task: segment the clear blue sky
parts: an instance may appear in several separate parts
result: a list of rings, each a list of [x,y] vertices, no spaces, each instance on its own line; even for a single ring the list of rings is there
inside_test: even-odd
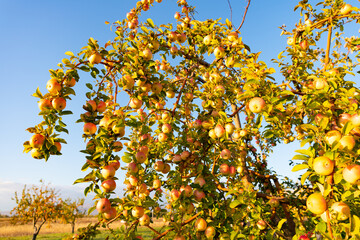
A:
[[[24,141],[28,140],[32,135],[24,130],[38,123],[41,119],[38,115],[37,100],[31,96],[38,86],[44,93],[46,82],[50,79],[48,69],[55,69],[57,64],[65,57],[64,52],[69,51],[78,52],[87,42],[90,37],[99,40],[101,46],[115,35],[104,22],[112,22],[123,19],[128,11],[137,3],[132,0],[105,1],[85,0],[71,0],[53,1],[39,0],[35,1],[21,0],[0,0],[0,25],[1,33],[0,44],[1,48],[0,65],[1,80],[0,97],[2,107],[0,121],[1,130],[0,147],[0,213],[9,211],[15,204],[11,199],[15,190],[20,191],[24,184],[37,184],[41,178],[53,184],[57,188],[61,189],[63,196],[82,197],[82,186],[72,186],[73,181],[85,174],[80,170],[84,162],[84,155],[78,151],[84,147],[81,137],[82,131],[82,125],[73,123],[78,119],[83,103],[82,89],[87,81],[91,81],[90,77],[85,75],[76,86],[77,95],[72,102],[68,102],[67,109],[72,110],[75,115],[65,118],[70,134],[65,137],[69,144],[63,146],[63,155],[59,157],[53,157],[46,163],[42,160],[32,159],[30,155],[22,153]],[[274,1],[260,0],[253,0],[250,6],[246,20],[241,31],[244,42],[250,46],[253,52],[262,51],[261,59],[268,62],[286,47],[286,37],[280,35],[279,26],[286,24],[290,30],[298,20],[299,14],[293,12],[293,8],[297,1],[281,0]],[[209,18],[230,18],[230,11],[227,0],[202,0],[192,1],[188,0],[190,4],[196,2],[198,14],[195,18],[202,20]],[[163,0],[162,4],[155,3],[155,6],[143,15],[143,19],[152,18],[156,24],[174,21],[173,14],[180,9],[176,8],[175,0]],[[292,148],[288,146],[279,148],[268,163],[276,169],[280,169],[280,174],[286,175],[290,168],[286,168],[288,160],[292,157]],[[231,0],[233,12],[233,20],[236,27],[240,24],[247,1],[243,0]],[[354,0],[348,2],[354,5],[359,4]]]

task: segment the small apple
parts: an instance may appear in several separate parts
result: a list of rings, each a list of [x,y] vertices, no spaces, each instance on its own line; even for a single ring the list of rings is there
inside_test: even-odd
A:
[[[54,146],[55,145],[58,152],[60,152],[62,147],[60,142],[54,142]]]
[[[306,203],[308,211],[309,210],[313,213],[319,215],[323,213],[327,208],[327,203],[326,201],[320,192],[315,192],[308,197]]]
[[[163,132],[159,133],[159,134],[158,138],[159,142],[165,142],[168,138],[168,136]]]
[[[229,149],[223,149],[220,154],[220,157],[226,160],[231,158],[231,153]]]
[[[139,206],[135,206],[132,210],[132,216],[136,218],[141,218],[144,214],[144,208]]]
[[[129,171],[132,173],[134,173],[138,172],[138,168],[135,162],[131,162],[127,164],[129,165],[127,166]]]
[[[205,231],[204,233],[206,238],[208,239],[212,239],[214,238],[216,231],[215,233],[215,228],[212,226],[208,226]]]
[[[220,138],[224,136],[225,134],[225,129],[223,128],[224,127],[218,124],[214,129],[214,132],[217,138]]]
[[[114,207],[110,207],[109,211],[104,212],[103,215],[106,220],[110,220],[115,218],[117,214],[117,212],[115,208]]]
[[[140,99],[136,98],[132,98],[130,101],[129,106],[134,109],[138,109],[141,108],[141,107],[143,103]]]
[[[230,171],[228,164],[224,163],[220,165],[220,173],[224,175],[228,175]]]
[[[89,63],[93,65],[93,64],[97,64],[101,62],[102,58],[100,54],[98,52],[94,52],[88,59]]]
[[[180,44],[185,42],[186,41],[186,37],[187,38],[185,33],[180,33],[182,34],[178,34],[177,37],[177,42],[180,43]]]
[[[148,61],[152,59],[153,57],[151,50],[149,48],[145,48],[147,49],[143,50],[142,55],[143,53],[143,57],[145,60],[149,60]]]
[[[205,231],[207,227],[207,222],[202,218],[198,218],[195,223],[195,229],[198,231]]]
[[[164,125],[163,123],[162,130],[164,133],[170,133],[172,130],[172,126],[170,124],[166,123]]]
[[[164,168],[164,162],[159,160],[160,161],[156,161],[154,165],[154,169],[159,172],[161,172]]]
[[[180,193],[177,189],[173,189],[170,193],[170,195],[173,201],[175,201],[179,199],[180,197]]]
[[[261,221],[260,219],[257,223],[257,227],[261,230],[262,230],[266,229],[267,225],[265,221],[261,219]]]
[[[351,151],[354,147],[356,142],[355,141],[354,137],[349,135],[345,135],[347,136],[343,136],[339,141],[340,145],[339,149],[344,150],[346,150]]]
[[[135,158],[138,163],[144,163],[146,161],[147,157],[146,153],[142,152],[144,151],[139,151],[135,154]]]
[[[45,136],[44,136],[40,134],[36,134],[31,137],[29,142],[31,147],[36,148],[41,148],[43,145],[45,140]]]
[[[194,183],[200,185],[200,187],[203,187],[205,184],[206,183],[204,178],[202,177],[197,177],[196,179],[195,177]]]
[[[346,166],[343,170],[343,176],[344,180],[352,184],[356,184],[359,181],[360,177],[360,165],[354,164]]]
[[[352,12],[353,7],[351,7],[353,6],[349,4],[345,4],[340,10],[340,14],[342,15],[346,15]]]
[[[204,197],[205,199],[205,194],[204,192],[197,189],[195,189],[193,193],[194,196],[197,201],[201,201]]]
[[[114,152],[118,152],[122,150],[123,148],[123,144],[119,141],[115,141],[113,144],[113,150]]]
[[[236,32],[230,32],[227,37],[229,41],[233,42],[237,40],[238,38],[238,33]]]
[[[302,40],[304,41],[301,41],[299,45],[301,49],[306,50],[309,48],[309,44],[307,40]]]
[[[295,43],[295,41],[293,37],[289,37],[287,40],[287,44],[291,46]]]
[[[112,165],[108,165],[104,166],[101,170],[101,174],[104,179],[110,179],[114,177],[115,175],[116,170],[115,169]]]
[[[66,78],[64,81],[64,85],[67,87],[71,87],[75,86],[76,82],[75,78]]]
[[[62,88],[60,83],[57,81],[58,80],[53,78],[49,80],[46,85],[46,89],[50,92],[48,93],[54,94],[58,94]]]
[[[219,58],[223,58],[225,55],[226,54],[224,48],[220,47],[216,47],[214,50],[214,53],[215,57],[219,59]]]
[[[234,124],[230,123],[227,123],[225,126],[226,133],[229,135],[233,134],[235,128]]]
[[[156,179],[153,181],[153,187],[156,189],[160,188],[162,184],[161,181],[162,180]]]
[[[350,114],[347,113],[343,113],[339,115],[338,124],[342,127],[344,127],[346,123],[350,121],[352,117]]]
[[[259,113],[264,109],[266,104],[265,105],[265,101],[261,98],[259,97],[255,97],[251,99],[249,103],[249,108],[251,112],[255,113]]]
[[[140,225],[143,226],[148,226],[150,223],[150,217],[146,214],[144,214],[139,220]]]
[[[320,175],[325,175],[323,176],[329,175],[333,172],[335,164],[334,161],[329,158],[324,156],[320,156],[320,157],[315,158],[313,162],[313,168],[316,173]]]
[[[151,89],[151,90],[154,94],[158,94],[162,91],[163,87],[161,83],[157,82],[159,83],[156,83],[152,84]]]
[[[166,164],[165,162],[164,167],[162,171],[163,174],[167,174],[171,169],[170,165],[167,163]]]
[[[120,167],[120,162],[117,160],[113,161],[112,161],[108,164],[110,165],[116,170],[118,170]]]
[[[210,35],[208,35],[204,37],[203,42],[205,45],[210,45],[212,41],[212,36]]]
[[[99,113],[103,113],[106,109],[107,106],[105,102],[101,101],[99,101],[96,107],[96,108]]]
[[[44,111],[52,108],[52,104],[51,104],[50,100],[46,99],[40,99],[38,103],[38,106],[41,111]]]
[[[83,129],[84,133],[87,135],[92,135],[96,133],[97,129],[96,125],[93,123],[85,123]]]
[[[116,186],[116,182],[112,179],[108,179],[104,181],[103,181],[101,185],[101,186],[105,192],[110,192],[114,190],[115,190]]]
[[[33,148],[30,153],[31,153],[31,156],[36,159],[40,159],[44,158],[44,156],[40,149],[36,148]]]
[[[105,198],[101,198],[97,203],[96,206],[96,210],[100,213],[108,212],[109,211],[111,207],[111,203],[110,203],[109,199]]]
[[[187,186],[181,186],[180,191],[180,192],[184,192],[185,197],[189,197],[193,194],[193,190],[191,186],[189,185],[185,185]]]
[[[54,109],[59,111],[65,109],[66,105],[66,100],[64,98],[60,97],[56,98],[55,97],[52,101],[52,105]]]
[[[334,218],[340,221],[343,221],[349,218],[350,216],[350,208],[346,203],[342,202],[336,202],[332,204],[330,212],[331,212],[331,218]]]
[[[341,138],[342,136],[340,132],[336,130],[332,130],[328,132],[327,132],[325,136],[325,141],[328,145],[332,146],[335,142],[338,142]]]

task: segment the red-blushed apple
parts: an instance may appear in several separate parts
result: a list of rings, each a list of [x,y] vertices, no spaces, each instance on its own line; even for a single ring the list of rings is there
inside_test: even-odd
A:
[[[224,57],[226,53],[224,49],[225,48],[220,47],[216,47],[214,50],[214,53],[215,57],[219,59],[219,58],[223,58]]]
[[[130,162],[128,165],[128,170],[132,173],[137,173],[139,169],[138,168],[135,162]]]
[[[175,240],[185,240],[187,239],[183,236],[181,235],[177,235],[172,239]]]
[[[360,178],[360,165],[354,164],[352,164],[347,166],[343,169],[343,176],[344,180],[352,184],[357,184]]]
[[[198,231],[205,231],[207,227],[207,221],[206,223],[205,219],[201,218],[198,218],[195,223],[195,229]]]
[[[255,113],[259,113],[265,108],[266,104],[264,100],[262,98],[258,97],[255,97],[251,99],[249,103],[249,108],[251,112]]]
[[[230,32],[227,37],[228,40],[232,42],[236,41],[238,38],[238,33],[236,32]]]
[[[307,50],[309,48],[309,44],[307,40],[302,40],[304,41],[301,41],[299,45],[302,50]]]
[[[181,34],[177,34],[177,42],[180,43],[180,44],[185,42],[187,37],[185,33],[179,33]]]
[[[351,122],[354,127],[356,127],[360,126],[360,114],[353,114],[350,119]]]
[[[215,129],[211,129],[208,134],[210,138],[214,139],[215,141],[217,139],[216,132],[215,134]]]
[[[204,197],[205,199],[205,194],[204,192],[197,189],[195,189],[193,193],[194,196],[197,201],[201,201]]]
[[[212,41],[212,35],[208,35],[204,37],[203,42],[205,45],[210,45]]]
[[[231,158],[231,151],[228,149],[223,149],[220,154],[220,157],[226,160]]]
[[[340,127],[344,127],[345,124],[351,120],[351,115],[347,113],[344,113],[340,114],[338,119],[338,123]]]
[[[129,178],[129,182],[132,186],[136,186],[138,182],[138,179],[134,176],[132,174]]]
[[[185,160],[190,157],[191,153],[188,151],[183,151],[180,155],[182,160]]]
[[[48,90],[50,94],[58,94],[62,88],[60,83],[57,81],[58,80],[53,78],[49,80],[46,85],[46,89]]]
[[[146,161],[147,157],[146,153],[142,152],[144,151],[139,151],[135,154],[135,158],[138,163],[144,163]]]
[[[49,99],[40,99],[38,103],[38,106],[41,111],[44,111],[52,108],[52,105]]]
[[[176,189],[172,189],[170,193],[171,199],[174,201],[178,200],[180,197],[180,192]]]
[[[150,217],[146,214],[144,214],[139,220],[140,225],[143,226],[148,226],[150,223]]]
[[[104,166],[101,170],[101,174],[104,179],[110,179],[114,177],[115,175],[116,170],[115,169],[112,165],[108,165]]]
[[[154,169],[159,172],[161,172],[164,168],[164,162],[159,160],[160,161],[156,161],[154,165]]]
[[[116,182],[112,179],[106,179],[108,180],[104,180],[101,185],[101,186],[105,192],[110,192],[116,189]]]
[[[110,124],[110,118],[106,116],[105,116],[100,120],[99,125],[99,126],[105,128],[103,129],[108,129],[108,128]]]
[[[315,192],[308,197],[306,201],[306,205],[308,210],[317,215],[319,215],[323,213],[327,208],[327,203],[325,199],[320,192]]]
[[[144,215],[144,211],[145,212],[143,207],[139,206],[135,206],[132,210],[132,216],[136,218],[140,218]]]
[[[354,147],[356,142],[355,141],[354,137],[349,135],[345,135],[347,136],[343,136],[339,141],[340,146],[339,149],[344,150],[346,150],[351,151]]]
[[[115,134],[117,134],[118,137],[123,137],[125,134],[125,127],[122,127],[117,125],[113,125],[112,130]]]
[[[178,163],[182,161],[181,155],[175,154],[172,159],[173,164],[174,163]]]
[[[340,10],[340,14],[343,15],[345,15],[351,13],[353,8],[352,5],[348,4],[345,4]]]
[[[342,202],[337,202],[333,203],[330,209],[330,213],[331,219],[335,219],[341,221],[347,220],[350,216],[350,208],[346,203]]]
[[[228,175],[230,171],[229,166],[228,164],[224,163],[220,165],[220,173],[224,175]]]
[[[105,198],[101,198],[97,203],[96,206],[96,210],[100,213],[108,212],[109,211],[111,207],[111,203],[110,203],[109,199]]]
[[[163,87],[161,83],[157,82],[159,83],[156,83],[152,84],[151,89],[151,90],[154,94],[158,94],[162,91]]]
[[[106,107],[107,107],[105,102],[101,101],[100,100],[97,104],[96,108],[99,113],[103,113],[106,109]]]
[[[99,64],[101,62],[102,58],[103,57],[99,54],[101,53],[95,52],[88,58],[89,63],[92,64]]]
[[[237,171],[235,166],[229,166],[229,176],[235,176]]]
[[[260,219],[257,223],[257,227],[261,230],[262,230],[266,229],[267,225],[265,221],[261,219],[261,221]]]
[[[216,137],[220,138],[224,136],[225,134],[225,129],[223,128],[224,127],[218,124],[214,129],[214,130]]]
[[[191,186],[189,185],[185,185],[187,186],[181,186],[180,191],[180,192],[184,192],[184,196],[187,197],[188,197],[192,196],[193,192],[193,190]]]
[[[66,100],[64,98],[60,97],[56,98],[55,97],[52,101],[52,106],[54,109],[59,111],[65,109],[66,105]]]
[[[230,123],[227,123],[225,126],[226,133],[229,135],[233,134],[235,128],[234,124]]]
[[[116,170],[118,170],[120,167],[120,162],[117,160],[113,160],[115,161],[112,161],[108,164],[110,165]]]
[[[31,137],[29,142],[31,147],[36,148],[41,148],[43,145],[45,140],[45,136],[44,136],[41,134],[36,134]]]
[[[87,101],[86,105],[90,110],[94,112],[95,111],[96,111],[97,104],[96,103],[94,100],[91,100]]]
[[[168,38],[170,42],[173,42],[177,40],[177,33],[173,31],[168,34]]]
[[[55,145],[58,152],[60,152],[62,147],[60,142],[54,142],[54,146]]]
[[[33,148],[30,152],[31,156],[36,159],[40,159],[44,158],[44,156],[40,149],[36,148]]]
[[[309,235],[301,235],[299,238],[299,240],[309,240],[311,239],[307,236]]]
[[[154,180],[153,181],[153,188],[157,189],[161,187],[162,184],[161,181],[162,180],[156,179]]]
[[[204,233],[206,238],[209,239],[213,239],[215,236],[215,232],[216,234],[215,228],[212,226],[208,226],[205,230],[205,231]]]
[[[195,177],[194,183],[200,185],[200,187],[203,187],[204,186],[206,182],[204,178],[202,177],[197,177],[196,179]]]
[[[168,138],[168,137],[164,132],[160,132],[162,133],[159,133],[158,138],[159,142],[165,142]]]
[[[129,106],[134,109],[138,109],[141,108],[141,107],[143,103],[140,99],[136,98],[132,98],[130,101]]]
[[[336,130],[332,130],[328,132],[327,132],[325,136],[325,141],[328,145],[332,146],[335,142],[338,142],[341,138],[342,136],[340,132]]]
[[[113,150],[114,152],[118,152],[122,150],[123,148],[123,144],[119,141],[115,141],[113,144]]]
[[[321,157],[318,157],[313,160],[313,168],[316,173],[320,175],[325,175],[323,176],[329,175],[333,172],[335,164],[334,161],[329,158],[324,156],[319,156]]]
[[[115,208],[114,207],[110,207],[109,211],[104,212],[103,215],[106,220],[110,220],[115,218],[117,214],[117,212]]]
[[[162,130],[164,133],[170,133],[172,130],[172,126],[170,124],[166,123],[164,125],[163,123]]]
[[[164,167],[162,171],[163,175],[164,174],[170,173],[169,172],[171,169],[170,165],[167,163],[166,164],[165,162]]]
[[[149,48],[145,48],[147,49],[143,50],[142,55],[143,53],[143,57],[144,59],[149,61],[150,60],[153,58],[153,55],[150,49]]]
[[[92,135],[96,133],[97,129],[96,125],[93,123],[87,122],[89,123],[85,123],[83,128],[83,132],[87,135]]]

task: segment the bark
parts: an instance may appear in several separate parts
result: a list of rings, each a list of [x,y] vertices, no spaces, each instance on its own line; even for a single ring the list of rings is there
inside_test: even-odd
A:
[[[72,230],[72,234],[74,234],[75,228],[75,222],[72,222],[71,224]]]

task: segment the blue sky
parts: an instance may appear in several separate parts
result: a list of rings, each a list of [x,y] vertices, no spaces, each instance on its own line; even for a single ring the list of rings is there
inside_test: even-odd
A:
[[[78,151],[84,147],[81,137],[82,131],[82,125],[73,123],[78,119],[84,99],[82,95],[86,81],[91,81],[91,77],[84,75],[75,87],[77,94],[73,101],[68,102],[67,109],[73,111],[75,115],[64,118],[71,134],[64,136],[69,144],[63,146],[63,155],[59,157],[53,157],[46,163],[42,160],[32,159],[30,155],[22,153],[24,141],[28,140],[32,135],[24,130],[38,123],[41,119],[38,115],[37,101],[32,95],[38,86],[44,93],[46,83],[50,78],[48,70],[55,67],[65,56],[66,51],[78,52],[87,42],[90,37],[99,40],[100,45],[113,38],[114,34],[105,23],[123,19],[128,11],[135,5],[137,1],[127,0],[118,1],[108,0],[104,5],[94,0],[33,1],[23,0],[0,0],[0,25],[1,33],[0,44],[1,48],[0,65],[1,80],[0,99],[2,104],[0,122],[1,129],[0,148],[0,213],[9,211],[15,204],[11,199],[16,191],[20,191],[24,184],[36,184],[43,179],[62,191],[62,196],[81,197],[83,186],[72,186],[73,181],[85,174],[80,170],[84,162],[84,155]],[[279,26],[286,24],[290,30],[298,20],[299,14],[293,12],[293,8],[297,1],[281,0],[274,1],[258,0],[253,0],[250,6],[246,20],[241,31],[244,42],[250,46],[253,52],[263,51],[260,58],[268,62],[286,47],[286,37],[280,35]],[[222,18],[230,18],[230,11],[227,0],[204,0],[188,1],[192,3],[196,1],[198,14],[196,18],[200,20]],[[176,7],[175,0],[164,0],[162,4],[155,3],[155,6],[143,15],[143,19],[152,18],[156,24],[172,22],[175,11],[180,11]],[[291,168],[286,167],[295,147],[287,145],[283,147],[279,147],[269,161],[269,165],[279,170],[282,175],[288,174]],[[243,0],[232,0],[233,20],[236,27],[240,24],[247,1]],[[355,0],[350,2],[356,5]],[[119,180],[118,185],[122,184]]]

